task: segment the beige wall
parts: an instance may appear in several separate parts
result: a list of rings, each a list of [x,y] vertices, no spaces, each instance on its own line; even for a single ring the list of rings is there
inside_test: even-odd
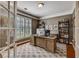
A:
[[[79,1],[77,2],[76,2],[75,15],[75,45],[76,57],[78,57],[79,59]]]
[[[66,16],[62,16],[51,18],[42,20],[47,24],[45,25],[52,25],[53,30],[52,28],[51,32],[53,33],[50,34],[58,34],[58,21],[62,20],[68,18],[66,19],[71,19],[72,15],[64,15]],[[54,27],[54,25],[55,25],[55,26]]]

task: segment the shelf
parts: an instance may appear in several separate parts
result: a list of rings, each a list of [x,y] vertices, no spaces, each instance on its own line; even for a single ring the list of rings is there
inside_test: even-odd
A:
[[[60,43],[65,44],[69,44],[69,43],[58,41]]]
[[[69,39],[67,38],[61,37],[61,39]]]
[[[64,21],[62,22],[62,21],[58,23],[69,23],[69,21]]]
[[[70,31],[60,31],[59,29],[59,33],[68,33]]]
[[[67,27],[58,27],[61,28],[69,28]]]

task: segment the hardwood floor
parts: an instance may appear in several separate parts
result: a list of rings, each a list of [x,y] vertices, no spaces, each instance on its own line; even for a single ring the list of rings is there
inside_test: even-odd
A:
[[[66,45],[67,47],[67,57],[70,58],[75,58],[75,51],[72,45]]]

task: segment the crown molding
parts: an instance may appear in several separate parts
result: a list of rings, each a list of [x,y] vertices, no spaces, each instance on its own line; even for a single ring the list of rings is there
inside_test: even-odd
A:
[[[24,11],[20,9],[17,9],[17,13],[18,15],[22,15],[28,17],[28,18],[37,19],[38,21],[39,17],[37,17]]]

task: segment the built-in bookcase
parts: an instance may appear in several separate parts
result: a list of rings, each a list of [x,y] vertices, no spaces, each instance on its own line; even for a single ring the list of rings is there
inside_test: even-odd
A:
[[[65,43],[69,44],[69,20],[67,20],[63,19],[65,20],[59,21],[58,25],[59,35],[58,36],[59,40],[58,41],[62,43]]]

